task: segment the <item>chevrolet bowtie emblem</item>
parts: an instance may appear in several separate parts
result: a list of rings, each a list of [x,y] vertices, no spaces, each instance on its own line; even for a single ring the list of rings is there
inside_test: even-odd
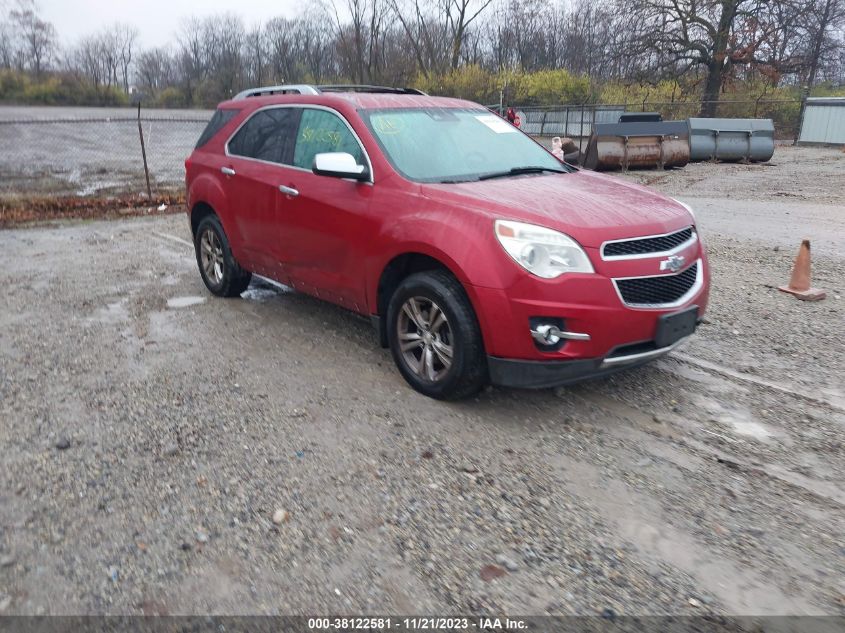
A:
[[[673,255],[662,261],[660,263],[659,267],[660,271],[664,271],[668,270],[672,272],[676,272],[680,270],[684,263],[686,257],[680,256],[675,256]]]

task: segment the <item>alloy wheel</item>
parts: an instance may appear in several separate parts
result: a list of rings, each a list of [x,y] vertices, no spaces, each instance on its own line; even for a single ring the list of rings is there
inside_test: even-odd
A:
[[[202,267],[207,279],[215,285],[221,284],[223,278],[224,256],[221,242],[215,231],[208,227],[202,235],[200,242],[200,251]]]
[[[453,341],[452,332],[445,312],[432,300],[424,297],[416,296],[407,299],[403,304],[397,319],[397,330],[401,356],[409,369],[422,379],[431,382],[438,382],[444,378],[452,365],[453,353]]]

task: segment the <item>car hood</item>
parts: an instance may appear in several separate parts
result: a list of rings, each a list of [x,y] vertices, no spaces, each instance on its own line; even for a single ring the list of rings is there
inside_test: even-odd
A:
[[[667,233],[689,226],[693,221],[688,211],[679,203],[664,195],[645,187],[593,172],[580,171],[566,174],[530,175],[455,184],[423,184],[423,195],[440,203],[455,205],[496,218],[516,220],[540,225],[567,233],[584,246],[597,247],[607,240]]]

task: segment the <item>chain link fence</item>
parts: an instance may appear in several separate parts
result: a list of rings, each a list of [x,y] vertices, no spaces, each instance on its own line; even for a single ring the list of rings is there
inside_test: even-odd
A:
[[[211,116],[159,116],[153,114],[137,116],[59,118],[0,118],[0,195],[4,198],[18,197],[147,195],[147,172],[152,195],[156,196],[182,189],[184,185],[184,163]]]
[[[595,124],[615,123],[624,112],[659,112],[664,120],[681,120],[699,116],[702,106],[702,102],[660,102],[644,101],[635,103],[611,104],[579,104],[552,106],[512,106],[521,116],[521,128],[527,133],[538,137],[564,136],[576,139],[585,139],[590,136]],[[801,100],[774,100],[759,98],[743,100],[725,100],[713,103],[716,118],[768,118],[773,120],[777,139],[795,139],[800,124]]]
[[[102,111],[106,116],[89,116],[98,109],[80,109],[78,116],[56,116],[62,109],[12,108],[0,114],[0,201],[17,198],[147,196],[147,188],[142,136],[151,193],[156,197],[181,193],[184,186],[184,164],[212,113],[204,111],[151,111],[136,113],[130,110]],[[537,137],[566,136],[579,140],[589,137],[595,124],[616,122],[622,113],[636,111],[657,111],[667,120],[676,120],[699,115],[700,102],[642,102],[622,104],[565,105],[548,107],[516,107],[522,118],[522,130]],[[716,116],[728,118],[769,118],[774,119],[777,139],[792,139],[799,130],[801,100],[755,100],[721,101],[716,104]]]

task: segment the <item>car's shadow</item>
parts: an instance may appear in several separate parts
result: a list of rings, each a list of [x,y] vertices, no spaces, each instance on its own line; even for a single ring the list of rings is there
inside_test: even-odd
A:
[[[330,338],[333,346],[348,346],[347,350],[339,349],[341,355],[361,357],[377,362],[384,371],[385,379],[393,381],[392,387],[408,390],[408,397],[417,397],[427,401],[425,397],[412,391],[398,373],[389,350],[379,347],[375,331],[367,318],[336,305],[259,277],[254,277],[250,287],[242,294],[242,299],[253,304],[272,306],[271,314],[259,316],[275,321],[272,314],[278,315],[276,325],[281,328],[289,326],[292,317],[297,328],[318,330],[324,336],[329,332],[343,332],[343,336]],[[501,417],[503,413],[524,420],[530,417],[548,415],[561,416],[561,408],[572,404],[573,399],[580,400],[582,396],[598,396],[625,399],[636,396],[638,402],[646,404],[662,396],[668,386],[666,373],[652,364],[639,367],[610,376],[592,379],[563,387],[540,389],[520,389],[488,386],[476,396],[462,401],[438,403],[443,406],[480,415]],[[316,355],[310,359],[315,363],[324,362]],[[283,305],[284,312],[278,310]]]

